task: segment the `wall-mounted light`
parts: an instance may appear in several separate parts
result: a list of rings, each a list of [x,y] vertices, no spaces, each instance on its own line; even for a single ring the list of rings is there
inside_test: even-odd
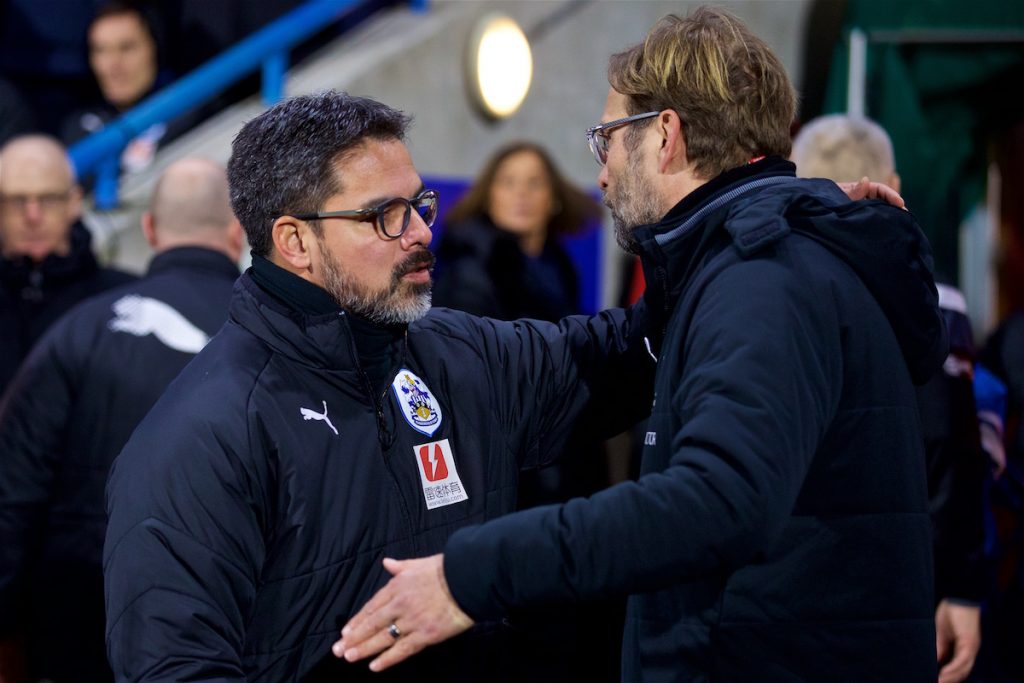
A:
[[[515,21],[504,15],[487,15],[474,26],[466,56],[466,75],[468,88],[475,103],[487,116],[497,119],[508,117],[519,109],[527,94],[532,77],[532,56],[529,43],[524,33]]]

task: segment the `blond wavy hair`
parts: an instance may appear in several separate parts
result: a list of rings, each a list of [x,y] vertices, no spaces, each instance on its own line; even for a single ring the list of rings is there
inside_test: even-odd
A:
[[[687,147],[687,155],[699,177],[708,179],[759,156],[775,155],[788,156],[790,149],[790,128],[796,112],[796,94],[782,64],[765,42],[756,36],[735,16],[721,9],[701,7],[685,18],[670,14],[658,21],[640,44],[610,57],[608,80],[616,91],[629,97],[629,114],[672,109],[680,116]],[[633,126],[627,137],[627,144],[635,145],[645,126]]]

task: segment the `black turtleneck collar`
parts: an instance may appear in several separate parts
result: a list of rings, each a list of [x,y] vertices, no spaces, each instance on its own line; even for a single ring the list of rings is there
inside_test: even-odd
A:
[[[323,289],[274,264],[266,258],[254,254],[252,264],[251,277],[260,287],[292,309],[306,315],[316,316],[334,313],[345,316],[356,350],[360,366],[367,378],[375,396],[379,396],[392,381],[391,371],[400,358],[407,324],[381,325],[341,309],[335,300]]]
[[[779,156],[769,156],[755,162],[727,170],[715,177],[686,196],[671,209],[658,223],[674,223],[726,188],[755,176],[767,173],[790,175],[795,175],[795,164]]]
[[[340,312],[340,308],[335,300],[322,288],[276,265],[264,257],[253,254],[251,277],[260,287],[294,310],[304,314],[314,316]]]

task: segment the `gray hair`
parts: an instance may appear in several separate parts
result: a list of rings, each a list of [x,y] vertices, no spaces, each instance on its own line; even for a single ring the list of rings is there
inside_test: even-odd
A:
[[[813,119],[800,130],[793,143],[792,158],[801,177],[819,177],[841,182],[856,181],[866,176],[875,181],[888,182],[895,171],[894,155],[891,139],[882,127],[870,119],[839,114],[834,114]]]
[[[273,223],[280,215],[320,211],[329,197],[342,191],[335,165],[367,140],[403,140],[411,118],[399,111],[371,99],[351,96],[343,92],[327,91],[293,98],[277,104],[245,124],[232,143],[232,154],[227,166],[231,205],[245,231],[254,255],[267,256],[272,247],[271,231]],[[313,229],[319,234],[320,226],[314,222]]]

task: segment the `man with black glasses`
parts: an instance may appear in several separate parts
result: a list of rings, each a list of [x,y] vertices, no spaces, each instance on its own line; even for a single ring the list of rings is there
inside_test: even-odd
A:
[[[877,202],[850,203],[831,181],[797,180],[788,156],[796,96],[783,67],[767,45],[728,12],[702,7],[685,19],[671,15],[658,22],[642,43],[611,58],[604,122],[587,131],[619,243],[642,258],[648,283],[668,289],[664,338],[651,349],[658,358],[654,405],[647,429],[640,478],[562,505],[532,509],[454,532],[441,555],[384,564],[394,577],[343,630],[334,652],[351,661],[379,654],[369,667],[380,671],[433,643],[517,608],[630,593],[623,650],[623,681],[935,681],[937,677],[932,595],[931,538],[923,452],[913,381],[922,382],[942,365],[947,349],[930,268],[930,248],[909,213]]]
[[[565,319],[560,324],[492,321],[449,310],[429,311],[433,257],[428,249],[438,195],[424,186],[403,143],[408,117],[379,103],[334,92],[282,102],[245,125],[234,142],[228,172],[232,204],[253,248],[253,267],[236,283],[228,323],[188,366],[141,424],[113,466],[108,486],[109,522],[104,555],[108,652],[117,681],[182,680],[357,680],[368,670],[331,657],[330,646],[343,623],[388,579],[381,559],[439,552],[452,531],[514,510],[518,469],[543,465],[562,451],[573,427],[610,434],[640,417],[649,405],[654,370],[638,322],[644,307]],[[503,659],[497,620],[394,672],[398,680],[493,681]]]
[[[81,192],[64,148],[57,140],[41,135],[26,135],[12,138],[0,150],[0,302],[0,390],[1,394],[35,341],[65,312],[82,300],[110,288],[133,280],[133,276],[99,266],[91,250],[91,235],[81,222]]]

